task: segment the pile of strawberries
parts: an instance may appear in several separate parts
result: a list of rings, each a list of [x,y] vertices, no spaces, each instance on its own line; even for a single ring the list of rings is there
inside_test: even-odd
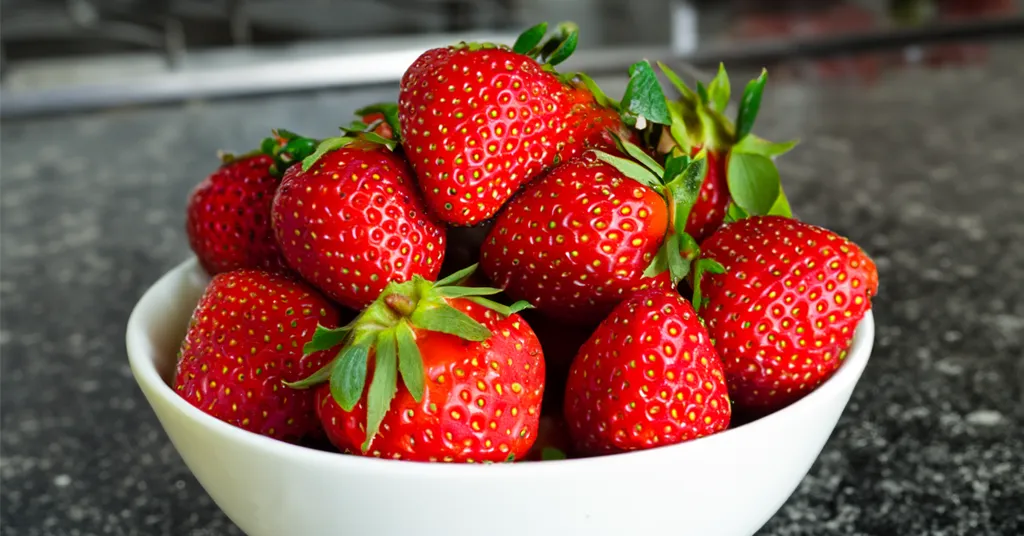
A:
[[[331,445],[342,453],[418,461],[495,462],[608,454],[675,444],[716,433],[783,408],[814,390],[840,367],[878,286],[876,266],[858,246],[833,232],[793,219],[773,159],[796,144],[770,142],[751,133],[767,78],[765,73],[745,86],[735,121],[724,116],[732,89],[723,68],[709,84],[692,89],[664,64],[657,67],[679,93],[666,99],[654,66],[645,60],[632,65],[622,100],[609,99],[585,73],[560,73],[555,68],[573,52],[578,38],[576,26],[564,22],[549,32],[546,23],[529,29],[511,46],[466,42],[424,52],[403,75],[398,102],[369,105],[336,137],[316,140],[279,129],[250,154],[222,156],[223,164],[192,191],[186,226],[192,250],[212,279],[197,307],[180,350],[174,387],[185,400],[209,414],[251,432],[302,445]]]

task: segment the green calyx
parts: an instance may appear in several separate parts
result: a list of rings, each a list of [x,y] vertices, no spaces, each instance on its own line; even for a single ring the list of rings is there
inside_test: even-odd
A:
[[[686,222],[698,196],[708,169],[706,151],[702,151],[692,158],[678,150],[668,155],[662,165],[636,145],[615,137],[622,150],[632,158],[626,158],[599,151],[593,151],[597,158],[614,167],[624,175],[653,189],[664,197],[669,210],[670,222],[668,231],[657,254],[644,271],[644,277],[655,277],[668,270],[673,285],[677,285],[690,273],[692,263],[699,257],[699,248],[695,239],[685,231]]]
[[[566,21],[558,24],[552,35],[545,40],[548,33],[548,22],[542,22],[526,30],[519,35],[512,48],[513,52],[528,56],[542,63],[545,67],[552,68],[568,59],[577,48],[579,36],[579,28],[574,22]]]
[[[260,155],[267,155],[273,157],[273,162],[270,168],[271,175],[280,178],[291,165],[313,153],[318,142],[311,138],[304,137],[285,129],[274,129],[271,136],[263,139],[258,149],[239,155],[222,151],[217,154],[223,166],[235,162]]]
[[[400,141],[400,134],[401,130],[397,103],[391,102],[382,102],[358,109],[354,112],[359,118],[348,125],[341,127],[342,131],[349,135],[364,135],[365,138],[378,143],[386,145],[392,150]],[[373,132],[382,124],[387,124],[393,134],[389,137],[385,137]],[[364,121],[365,116],[380,114],[384,117],[368,123]]]
[[[671,117],[667,101],[659,81],[649,61],[643,60],[630,66],[629,71],[629,80],[623,96],[619,110],[623,120],[626,124],[641,131],[652,128],[656,125],[671,125]]]
[[[791,217],[789,205],[781,186],[780,175],[772,159],[796,147],[797,140],[778,143],[765,140],[752,133],[767,80],[767,73],[764,69],[759,76],[747,84],[742,95],[735,121],[730,121],[725,114],[731,95],[731,85],[724,66],[720,64],[718,72],[707,86],[698,82],[696,91],[689,88],[679,75],[662,62],[658,66],[679,93],[679,99],[667,103],[672,120],[669,125],[669,134],[673,143],[689,154],[697,147],[717,152],[726,160],[726,176],[732,201],[729,211],[729,221],[753,215],[773,214]]]
[[[397,104],[391,103],[379,103],[359,109],[355,113],[360,117],[348,125],[340,127],[343,136],[327,138],[319,142],[315,149],[302,160],[302,170],[307,171],[326,154],[347,146],[357,141],[361,141],[383,146],[392,151],[398,146],[400,129]],[[392,135],[389,139],[373,131],[382,123],[386,123],[391,127]],[[373,113],[381,113],[384,117],[368,124],[362,121],[363,117]]]
[[[598,151],[593,151],[600,160],[611,165],[625,175],[657,191],[665,198],[670,213],[670,226],[659,250],[644,272],[644,277],[655,277],[668,270],[673,287],[679,285],[683,279],[692,274],[694,292],[693,303],[698,312],[705,303],[700,287],[702,275],[707,272],[720,274],[725,272],[725,268],[715,260],[701,257],[700,245],[684,230],[691,211],[697,200],[707,173],[707,152],[705,148],[692,158],[677,148],[667,155],[663,166],[637,146],[616,138],[622,148],[631,158],[625,158]]]
[[[374,367],[369,387],[366,391],[367,432],[362,451],[368,451],[397,392],[399,378],[415,401],[421,402],[425,389],[424,366],[416,340],[416,332],[424,330],[450,334],[469,341],[480,342],[493,336],[488,328],[449,304],[451,298],[465,298],[507,317],[531,306],[523,300],[506,307],[485,297],[501,293],[502,289],[487,287],[464,287],[457,284],[475,272],[476,264],[433,283],[416,275],[410,281],[389,283],[379,297],[346,326],[335,328],[318,326],[310,341],[303,348],[305,355],[340,347],[335,359],[305,379],[285,385],[302,390],[328,381],[332,396],[342,409],[350,412],[362,398],[366,386],[369,358],[373,355]]]

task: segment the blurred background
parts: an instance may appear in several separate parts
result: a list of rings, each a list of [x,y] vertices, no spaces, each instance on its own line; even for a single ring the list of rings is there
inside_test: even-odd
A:
[[[617,72],[639,57],[678,60],[699,67],[725,60],[731,65],[769,64],[780,59],[859,53],[858,57],[793,64],[776,75],[840,78],[870,83],[884,70],[910,63],[932,66],[985,62],[988,47],[983,43],[948,43],[952,40],[987,39],[1023,31],[1021,0],[634,0],[3,0],[2,5],[2,114],[7,116],[144,102],[302,90],[394,82],[423,47],[449,43],[454,38],[501,40],[540,20],[575,20],[584,29],[574,67],[603,72]]]
[[[863,246],[878,264],[882,289],[873,307],[877,328],[874,355],[837,428],[808,477],[758,536],[938,535],[1017,536],[1024,533],[1024,219],[1024,183],[1018,158],[1024,151],[1024,0],[0,0],[0,510],[0,533],[7,536],[124,535],[169,536],[241,536],[183,465],[133,380],[124,352],[124,324],[137,299],[156,279],[190,255],[184,231],[184,209],[189,190],[217,167],[216,150],[248,151],[277,126],[320,138],[333,134],[363,105],[395,98],[402,71],[426,48],[466,40],[511,41],[521,30],[540,21],[576,20],[581,29],[580,46],[563,70],[586,70],[612,95],[622,94],[627,66],[642,58],[668,62],[689,81],[709,81],[720,60],[729,68],[734,94],[764,66],[770,74],[755,132],[773,141],[802,140],[777,162],[793,211],[806,221],[833,229]]]

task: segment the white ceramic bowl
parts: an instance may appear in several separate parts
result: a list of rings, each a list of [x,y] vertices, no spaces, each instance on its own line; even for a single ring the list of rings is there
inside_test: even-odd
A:
[[[231,520],[250,536],[563,536],[570,534],[629,536],[657,535],[744,536],[753,534],[780,508],[810,468],[831,433],[870,357],[875,328],[870,311],[859,327],[850,353],[838,372],[813,393],[775,414],[718,434],[678,445],[606,457],[559,461],[485,465],[425,464],[348,456],[290,445],[238,429],[207,415],[180,399],[167,384],[173,376],[175,356],[189,317],[209,279],[192,259],[164,275],[139,301],[128,322],[127,347],[133,374],[173,444],[203,487]]]

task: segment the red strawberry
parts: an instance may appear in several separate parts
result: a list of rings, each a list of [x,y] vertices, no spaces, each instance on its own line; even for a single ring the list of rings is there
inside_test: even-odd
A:
[[[547,316],[571,324],[596,325],[620,301],[631,293],[644,288],[670,286],[667,272],[650,278],[644,273],[657,254],[668,229],[669,215],[665,200],[654,190],[625,176],[609,164],[587,155],[555,168],[552,172],[531,184],[499,215],[481,251],[481,264],[490,279],[514,298],[528,301]]]
[[[564,409],[565,417],[579,454],[594,455],[615,453],[673,444],[716,433],[728,427],[732,415],[720,359],[693,307],[673,290],[652,289],[636,294],[619,304],[601,324],[582,348],[573,363],[567,387]]]
[[[189,327],[180,349],[174,387],[181,397],[208,414],[245,430],[290,442],[297,442],[320,432],[312,393],[289,390],[282,382],[294,382],[319,369],[331,359],[332,354],[324,352],[303,353],[303,343],[311,337],[318,325],[333,327],[338,325],[338,314],[324,297],[307,285],[290,276],[246,269],[222,273],[214,276],[193,313]]]
[[[295,159],[311,154],[313,141],[284,132],[275,139],[265,140],[263,149],[241,156],[223,155],[221,166],[192,190],[186,208],[186,230],[190,246],[200,264],[210,275],[242,268],[256,268],[268,270],[280,270],[286,266],[275,240],[270,221],[271,202],[280,180],[279,170]]]
[[[309,387],[330,377],[330,383],[316,389],[318,413],[330,441],[343,452],[403,460],[461,462],[499,462],[523,457],[536,440],[544,387],[545,364],[539,343],[528,324],[515,311],[526,304],[507,307],[480,297],[500,290],[453,286],[472,272],[472,267],[433,284],[415,275],[409,283],[391,283],[351,326],[338,330],[322,330],[310,347],[322,350],[344,340],[337,362],[295,387]],[[365,390],[367,376],[373,377]]]
[[[454,225],[473,225],[489,218],[524,184],[553,166],[580,153],[586,141],[602,142],[604,129],[622,127],[615,112],[602,107],[594,93],[571,80],[574,75],[561,76],[551,69],[573,52],[579,34],[571,24],[544,45],[539,45],[547,26],[542,24],[524,32],[513,49],[498,45],[473,43],[428,50],[406,71],[401,82],[399,105],[403,143],[428,205],[443,220]],[[533,58],[540,54],[547,61],[543,65]]]
[[[674,146],[679,146],[685,154],[693,156],[702,151],[707,152],[708,170],[699,194],[686,222],[685,231],[699,243],[722,225],[730,211],[737,217],[767,214],[791,215],[773,158],[792,149],[797,142],[773,143],[760,138],[751,133],[767,78],[766,72],[746,86],[735,124],[723,115],[730,96],[730,84],[723,65],[706,89],[700,82],[695,93],[672,71],[662,63],[661,68],[680,92],[680,100],[668,103],[672,119],[670,128],[662,131],[661,150],[666,153]]]
[[[524,189],[497,218],[481,251],[481,263],[489,278],[513,298],[529,301],[538,311],[560,322],[594,327],[621,301],[640,289],[675,287],[687,273],[698,244],[681,229],[696,198],[707,162],[702,151],[696,159],[671,154],[663,167],[636,145],[622,141],[622,151],[633,159],[594,150],[559,166]]]
[[[284,176],[273,203],[272,220],[278,243],[289,266],[333,299],[350,308],[359,310],[371,303],[390,281],[407,281],[415,274],[431,280],[436,277],[443,262],[445,246],[445,229],[427,213],[406,162],[384,145],[361,139],[336,138],[324,141],[315,154],[298,166],[292,166]]]
[[[875,264],[858,246],[831,231],[792,219],[774,216],[746,218],[723,227],[702,244],[701,255],[722,265],[724,274],[705,272],[695,293],[695,303],[702,293],[706,304],[702,315],[723,361],[731,393],[738,411],[761,415],[777,410],[804,396],[833,374],[843,362],[858,324],[870,307],[873,296],[877,293],[878,277]]]

